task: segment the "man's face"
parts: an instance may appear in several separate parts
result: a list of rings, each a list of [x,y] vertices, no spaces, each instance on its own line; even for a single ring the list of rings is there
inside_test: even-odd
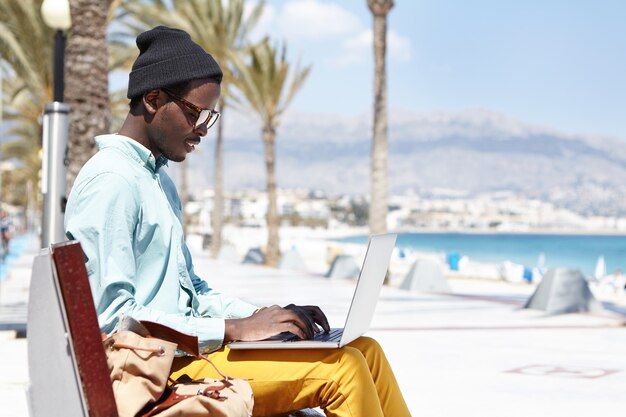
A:
[[[161,89],[158,99],[158,109],[149,128],[149,148],[155,157],[162,155],[171,161],[180,162],[200,144],[201,138],[207,134],[207,128],[205,124],[198,127],[194,126],[198,117],[198,113],[187,105],[169,95]],[[189,86],[188,92],[180,97],[195,106],[204,109],[215,109],[220,95],[220,85],[214,82],[209,82],[205,80],[193,80]]]

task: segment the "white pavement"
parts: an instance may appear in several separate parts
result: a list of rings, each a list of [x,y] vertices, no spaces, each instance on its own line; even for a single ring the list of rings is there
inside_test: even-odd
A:
[[[565,416],[570,417],[596,415],[605,417],[623,415],[626,410],[626,356],[624,350],[626,339],[625,317],[609,312],[593,315],[573,314],[547,317],[542,311],[523,310],[519,307],[532,292],[532,287],[506,285],[492,281],[452,279],[453,295],[413,293],[390,287],[384,287],[369,335],[376,338],[386,350],[413,416],[446,416],[463,415],[489,417]],[[330,281],[319,275],[213,260],[192,241],[196,272],[214,287],[259,305],[296,303],[321,305],[333,326],[342,326],[355,283],[346,281]],[[28,415],[24,390],[28,383],[26,340],[14,338],[14,332],[0,330],[0,416],[20,417]],[[0,306],[24,296],[30,276],[29,264],[37,249],[31,245],[11,270],[1,289]]]

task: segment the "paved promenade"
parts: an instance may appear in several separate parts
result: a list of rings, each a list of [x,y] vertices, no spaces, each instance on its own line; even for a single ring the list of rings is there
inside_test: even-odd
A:
[[[386,352],[414,416],[476,416],[487,417],[568,416],[622,416],[626,411],[626,338],[625,317],[609,311],[593,315],[573,314],[547,317],[542,311],[523,310],[519,308],[534,289],[530,286],[512,285],[488,281],[451,279],[453,294],[431,294],[402,291],[394,287],[384,287],[369,335],[378,339]],[[332,326],[341,326],[351,299],[354,283],[347,281],[330,281],[318,274],[308,274],[213,260],[192,241],[196,271],[215,287],[260,305],[289,303],[318,304],[327,312]],[[0,289],[0,416],[19,417],[28,416],[25,392],[28,382],[26,339],[16,337],[6,320],[8,308],[15,314],[27,302],[31,260],[37,252],[37,242],[32,240],[21,255],[10,267]]]

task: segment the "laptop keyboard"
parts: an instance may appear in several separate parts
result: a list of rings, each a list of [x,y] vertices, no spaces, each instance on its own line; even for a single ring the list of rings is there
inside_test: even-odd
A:
[[[309,340],[316,341],[326,341],[339,342],[343,333],[343,329],[331,329],[330,333],[319,333]],[[293,342],[302,340],[295,335],[283,340],[286,342]]]

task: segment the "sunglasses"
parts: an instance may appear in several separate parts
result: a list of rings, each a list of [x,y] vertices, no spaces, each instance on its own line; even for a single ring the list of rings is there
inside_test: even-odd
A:
[[[179,96],[166,89],[162,89],[166,94],[176,101],[180,103],[189,109],[197,114],[197,118],[194,124],[194,129],[199,129],[202,125],[206,125],[207,130],[211,128],[217,121],[220,117],[220,113],[217,111],[208,109],[204,109],[199,107]]]

